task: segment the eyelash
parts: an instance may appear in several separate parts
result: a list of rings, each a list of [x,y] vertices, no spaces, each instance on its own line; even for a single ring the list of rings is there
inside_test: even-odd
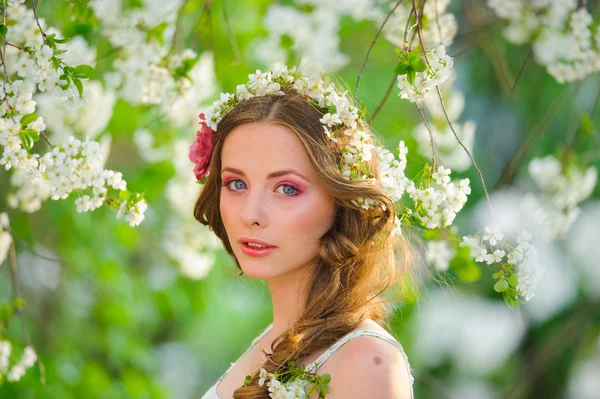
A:
[[[277,188],[284,186],[288,186],[294,189],[296,191],[292,194],[282,194],[285,196],[291,197],[300,194],[300,190],[298,188],[291,184],[287,183],[282,183],[284,184],[280,184]],[[242,181],[238,179],[232,179],[222,184],[222,186],[226,187],[231,191],[238,191],[240,190],[236,190],[229,187],[232,182]]]

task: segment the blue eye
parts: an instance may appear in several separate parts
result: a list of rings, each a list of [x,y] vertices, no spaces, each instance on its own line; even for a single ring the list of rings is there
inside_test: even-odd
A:
[[[242,190],[246,188],[246,185],[243,181],[239,180],[232,180],[225,184],[225,186],[226,186],[234,191]],[[232,189],[232,183],[234,183]]]
[[[286,184],[283,184],[278,187],[278,188],[283,187],[282,192],[286,195],[294,195],[298,193],[298,190],[294,187],[290,185]]]

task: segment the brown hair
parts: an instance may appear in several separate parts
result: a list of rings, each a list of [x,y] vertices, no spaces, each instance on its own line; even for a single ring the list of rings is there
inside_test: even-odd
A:
[[[348,180],[342,176],[338,167],[342,156],[341,149],[350,138],[342,133],[337,133],[338,144],[326,138],[320,119],[323,113],[308,102],[293,89],[286,89],[285,95],[256,97],[239,103],[222,118],[215,134],[215,145],[210,167],[211,172],[195,205],[194,216],[201,223],[208,226],[222,241],[226,250],[235,260],[237,267],[242,270],[234,255],[219,212],[221,181],[221,151],[226,137],[236,127],[246,123],[259,122],[282,125],[293,131],[301,141],[316,172],[335,200],[336,214],[332,227],[321,239],[318,261],[313,269],[308,294],[303,312],[291,329],[277,337],[271,347],[272,354],[263,366],[270,373],[284,371],[288,362],[294,360],[300,361],[315,352],[327,347],[352,330],[365,319],[370,318],[389,329],[388,316],[397,297],[384,298],[382,293],[389,294],[389,288],[399,286],[406,276],[405,272],[411,264],[412,250],[405,236],[393,236],[395,208],[391,198],[384,192],[381,186],[370,181]],[[269,398],[267,387],[258,386],[258,370],[249,385],[238,388],[234,393],[234,398]],[[352,201],[359,196],[379,204],[366,211]],[[373,176],[377,177],[377,160],[374,156],[368,166]],[[368,129],[360,119],[361,128]]]

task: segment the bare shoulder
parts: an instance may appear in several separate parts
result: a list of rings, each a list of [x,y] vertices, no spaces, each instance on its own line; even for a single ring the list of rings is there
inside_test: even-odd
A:
[[[317,371],[318,375],[330,374],[331,378],[329,385],[330,392],[326,395],[326,399],[378,398],[385,399],[411,399],[411,382],[409,376],[409,368],[401,351],[391,343],[379,338],[367,335],[354,337],[333,354]],[[313,394],[311,398],[318,396]]]

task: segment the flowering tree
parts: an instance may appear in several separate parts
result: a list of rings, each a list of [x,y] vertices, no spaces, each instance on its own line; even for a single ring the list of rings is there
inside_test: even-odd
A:
[[[255,301],[261,286],[237,286],[238,298],[222,299],[221,291],[240,283],[222,263],[227,262],[215,237],[190,217],[198,189],[188,154],[199,112],[206,112],[209,126],[216,110],[208,104],[220,97],[220,107],[250,97],[263,86],[237,86],[251,72],[255,83],[275,62],[308,64],[323,72],[337,72],[355,87],[351,91],[369,121],[393,150],[379,149],[381,181],[398,205],[397,235],[411,226],[424,240],[424,261],[436,280],[456,280],[454,298],[445,291],[422,295],[423,307],[407,317],[408,330],[397,328],[417,371],[417,393],[437,397],[435,381],[461,377],[445,389],[463,397],[525,396],[549,396],[538,382],[549,361],[562,354],[559,346],[537,342],[554,323],[567,325],[553,339],[583,337],[589,360],[568,359],[561,373],[574,364],[569,379],[557,389],[573,397],[585,397],[586,376],[594,369],[594,334],[578,326],[599,321],[587,316],[600,297],[600,275],[583,256],[598,250],[584,239],[599,208],[580,208],[580,203],[598,195],[597,172],[600,150],[596,110],[600,44],[595,3],[559,0],[463,2],[444,0],[355,0],[346,2],[297,0],[283,4],[258,1],[243,5],[224,2],[81,0],[64,2],[4,0],[0,25],[3,85],[0,126],[0,264],[5,264],[0,285],[0,396],[22,393],[37,397],[114,396],[190,397],[222,370],[205,359],[234,357],[245,344],[215,347],[197,342],[199,337],[209,341],[227,315],[261,316],[265,305]],[[322,122],[330,126],[349,117],[335,98]],[[358,141],[344,157],[348,164],[372,154]],[[454,319],[484,335],[497,330],[492,342],[459,329]],[[510,374],[519,375],[519,367],[532,372],[528,380],[511,387]],[[500,295],[509,308],[530,302],[516,312],[498,305]],[[505,381],[492,378],[503,367],[510,372]],[[517,366],[507,365],[517,352],[525,359]],[[55,332],[59,325],[74,329],[64,336]],[[411,310],[420,296],[408,297],[406,307]],[[172,367],[189,376],[173,380]],[[89,337],[76,333],[87,322]],[[237,93],[235,98],[217,95],[221,91]],[[445,331],[443,340],[430,331]],[[560,316],[570,308],[574,316]]]

